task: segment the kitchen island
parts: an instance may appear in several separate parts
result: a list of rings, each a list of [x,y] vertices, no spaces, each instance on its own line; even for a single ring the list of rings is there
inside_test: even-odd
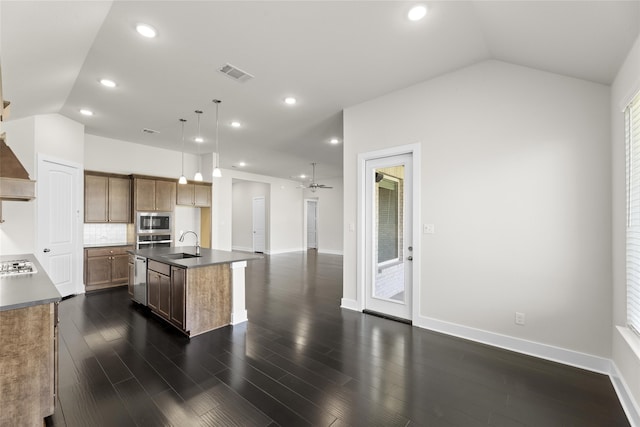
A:
[[[129,250],[132,256],[146,258],[146,285],[147,305],[151,311],[190,337],[201,334],[226,325],[242,323],[248,319],[245,304],[245,268],[248,260],[258,259],[262,257],[252,253],[206,249],[193,247],[176,247]]]
[[[57,365],[57,305],[61,298],[59,292],[33,254],[21,254],[0,256],[0,264],[2,268],[0,275],[0,336],[2,340],[0,347],[0,425],[25,426],[43,426],[43,418],[53,414],[56,389]]]

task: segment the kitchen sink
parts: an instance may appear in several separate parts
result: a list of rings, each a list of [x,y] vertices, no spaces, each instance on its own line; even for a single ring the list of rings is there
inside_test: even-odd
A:
[[[201,256],[188,253],[174,253],[172,254],[168,254],[163,256],[170,259],[183,259],[199,257]]]

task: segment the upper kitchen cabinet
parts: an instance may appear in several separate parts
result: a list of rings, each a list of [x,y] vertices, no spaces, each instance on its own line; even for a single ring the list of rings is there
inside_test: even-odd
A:
[[[127,176],[117,175],[97,172],[85,171],[85,223],[132,223],[131,206],[131,179]]]
[[[177,186],[177,196],[176,200],[178,205],[182,205],[198,207],[211,207],[211,183],[188,183],[186,184],[181,184]]]
[[[134,177],[134,184],[135,206],[135,211],[161,211],[170,212],[174,210],[176,202],[176,182],[173,181],[149,178]]]

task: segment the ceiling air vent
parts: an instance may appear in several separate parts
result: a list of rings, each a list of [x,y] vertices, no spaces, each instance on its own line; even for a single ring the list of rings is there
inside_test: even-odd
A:
[[[148,128],[143,128],[143,130],[141,130],[145,133],[152,134],[160,133],[159,131]]]
[[[218,70],[227,76],[232,79],[239,82],[245,82],[253,78],[254,76],[230,64],[226,64]]]

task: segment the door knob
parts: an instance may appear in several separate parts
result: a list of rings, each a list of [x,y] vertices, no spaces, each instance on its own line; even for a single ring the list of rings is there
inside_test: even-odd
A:
[[[408,256],[407,260],[408,259],[410,261],[414,260],[413,259],[413,257],[412,256]]]
[[[46,248],[42,251],[46,253],[50,252],[50,249],[49,248]]]

